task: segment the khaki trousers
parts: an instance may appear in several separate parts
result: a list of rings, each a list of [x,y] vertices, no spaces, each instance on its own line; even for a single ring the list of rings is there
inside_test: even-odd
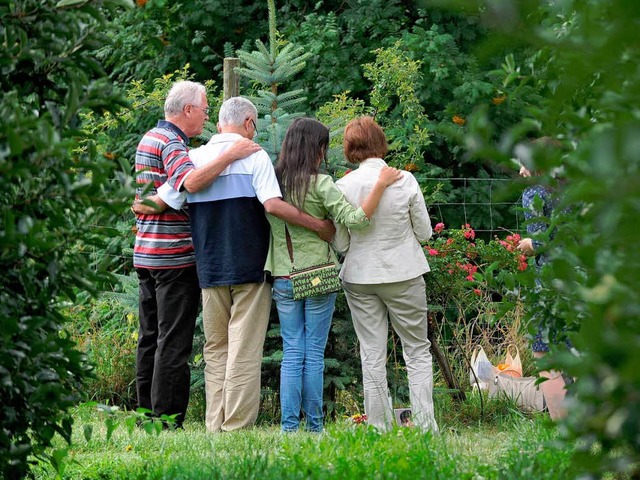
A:
[[[265,337],[270,315],[271,297],[271,285],[267,282],[258,284],[248,284],[207,288],[202,290],[203,300],[203,323],[206,343],[204,347],[206,404],[206,429],[211,432],[228,431],[251,426],[256,422],[259,408],[261,384],[261,366]]]
[[[355,330],[359,340],[363,377],[365,411],[368,423],[383,431],[387,431],[392,427],[394,418],[392,406],[389,399],[386,367],[387,361],[388,317],[393,328],[400,338],[408,374],[411,406],[414,426],[437,433],[438,428],[435,420],[432,395],[433,385],[432,357],[430,351],[430,343],[427,337],[427,315],[426,290],[424,278],[420,276],[407,281],[374,285],[343,283]]]

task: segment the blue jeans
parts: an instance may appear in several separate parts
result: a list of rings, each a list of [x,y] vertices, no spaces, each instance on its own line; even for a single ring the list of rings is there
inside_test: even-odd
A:
[[[306,416],[306,430],[313,432],[321,432],[323,427],[323,387],[324,353],[337,297],[336,293],[313,297],[298,301],[293,300],[293,292],[290,280],[285,278],[276,278],[273,287],[273,297],[275,301],[280,321],[283,344],[283,360],[281,366],[280,398],[281,402],[281,423],[283,431],[295,431],[299,429],[301,408]]]

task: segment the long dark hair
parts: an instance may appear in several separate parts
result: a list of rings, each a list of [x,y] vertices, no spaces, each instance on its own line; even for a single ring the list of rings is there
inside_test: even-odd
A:
[[[318,173],[319,160],[323,158],[326,164],[326,157],[329,141],[329,130],[322,123],[310,118],[296,118],[288,129],[284,139],[278,161],[275,166],[275,171],[285,199],[301,209],[308,192],[312,176]]]

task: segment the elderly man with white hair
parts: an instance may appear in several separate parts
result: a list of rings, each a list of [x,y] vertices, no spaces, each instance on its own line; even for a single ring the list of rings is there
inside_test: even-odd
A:
[[[139,280],[139,329],[136,366],[136,384],[139,407],[152,411],[156,415],[175,415],[178,427],[183,422],[189,399],[190,375],[188,364],[199,305],[200,293],[195,264],[195,257],[186,208],[168,208],[161,212],[139,211],[136,216],[137,231],[134,249],[134,264]],[[165,100],[165,119],[144,135],[137,148],[135,163],[138,187],[135,202],[140,203],[142,194],[154,194],[161,184],[171,185],[177,191],[197,192],[208,185],[232,162],[258,150],[258,146],[249,139],[240,139],[219,155],[210,157],[206,166],[196,169],[190,157],[188,149],[189,138],[201,133],[209,115],[205,87],[195,82],[184,81],[174,84]]]

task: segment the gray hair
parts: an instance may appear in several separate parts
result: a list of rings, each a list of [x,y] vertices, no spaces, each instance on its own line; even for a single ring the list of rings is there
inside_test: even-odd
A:
[[[185,106],[189,104],[196,105],[196,106],[201,104],[201,95],[206,93],[206,87],[200,83],[189,81],[177,81],[171,88],[166,98],[164,106],[164,113],[167,118],[181,114]]]
[[[228,126],[241,126],[247,118],[252,118],[257,117],[257,110],[253,103],[247,99],[242,97],[232,97],[225,101],[220,108],[218,122],[221,127]]]

